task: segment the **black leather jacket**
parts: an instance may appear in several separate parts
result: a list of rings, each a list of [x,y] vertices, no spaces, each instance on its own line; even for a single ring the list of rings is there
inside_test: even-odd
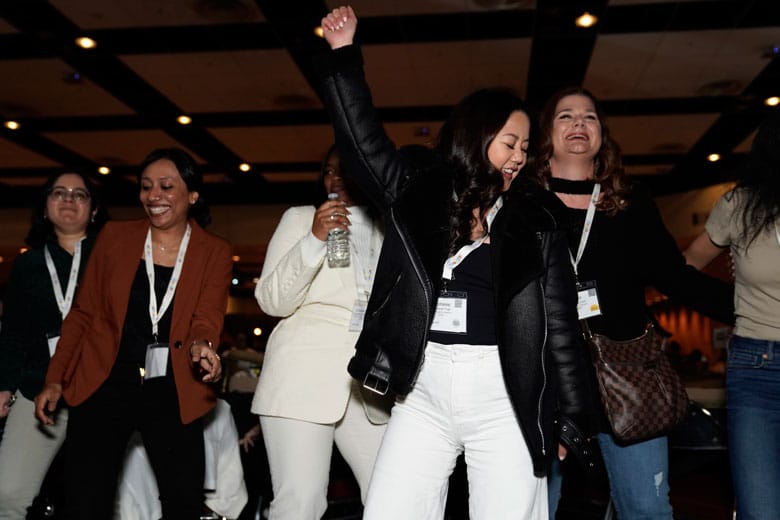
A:
[[[423,361],[429,331],[441,285],[441,275],[448,248],[448,207],[452,194],[452,178],[434,151],[417,148],[412,155],[399,152],[379,124],[363,74],[360,48],[350,45],[329,53],[317,62],[322,70],[322,95],[335,127],[336,141],[347,171],[385,215],[385,237],[363,328],[348,370],[368,387],[383,394],[389,390],[405,396],[412,389]],[[509,193],[504,194],[505,204],[496,217],[491,228],[491,256],[498,321],[496,325],[500,359],[507,389],[532,457],[535,475],[546,475],[549,459],[557,452],[557,434],[553,431],[558,407],[563,415],[576,416],[589,411],[584,352],[579,339],[574,282],[566,240],[544,203],[558,204],[556,197],[518,178]]]

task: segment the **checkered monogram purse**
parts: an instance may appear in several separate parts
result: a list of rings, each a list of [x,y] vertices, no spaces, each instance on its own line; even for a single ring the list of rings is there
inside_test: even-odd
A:
[[[663,349],[664,341],[660,339],[654,328],[650,324],[642,336],[619,342],[599,334],[591,334],[584,321],[583,329],[590,348],[599,386],[602,403],[616,439],[624,443],[636,442],[665,434],[687,417],[688,397],[681,380],[672,367]]]

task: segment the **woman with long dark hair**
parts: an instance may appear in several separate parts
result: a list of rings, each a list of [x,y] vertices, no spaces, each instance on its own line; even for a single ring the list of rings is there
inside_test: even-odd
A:
[[[746,163],[741,169],[737,185],[718,201],[707,220],[704,232],[684,251],[688,262],[701,270],[726,248],[730,249],[735,266],[735,303],[736,327],[729,343],[726,378],[729,455],[736,498],[737,518],[766,520],[780,517],[780,495],[777,491],[780,480],[780,365],[778,359],[780,340],[780,114],[774,113],[767,118],[758,130]]]
[[[352,44],[357,22],[351,7],[334,9],[322,21],[326,39],[333,51],[322,57],[322,92],[348,172],[385,216],[385,239],[363,328],[348,370],[364,387],[380,393],[394,392],[398,397],[375,465],[364,514],[366,520],[442,518],[449,476],[460,453],[464,453],[468,469],[470,513],[472,519],[518,518],[547,519],[546,474],[550,460],[559,453],[554,426],[557,409],[572,418],[587,411],[587,402],[581,401],[585,361],[578,345],[574,285],[564,237],[544,202],[558,203],[550,195],[517,177],[526,163],[531,123],[523,101],[506,89],[484,89],[467,96],[455,108],[441,130],[434,150],[415,148],[413,154],[398,151],[379,123],[364,76],[359,48]]]
[[[190,154],[178,148],[151,151],[139,169],[139,198],[147,218],[107,224],[97,240],[72,311],[63,323],[61,341],[48,369],[44,387],[35,400],[35,414],[47,427],[56,422],[49,415],[62,396],[70,407],[64,463],[65,517],[101,520],[112,517],[118,479],[131,433],[139,430],[159,487],[163,518],[198,518],[203,506],[204,454],[202,417],[215,405],[215,393],[209,384],[221,376],[221,364],[213,345],[218,343],[227,303],[232,266],[230,244],[202,229],[211,221],[203,190],[203,179]]]
[[[31,227],[25,241],[30,249],[15,259],[4,303],[4,317],[0,341],[0,417],[9,415],[0,448],[0,487],[0,519],[23,519],[38,492],[49,466],[64,440],[68,413],[65,407],[57,408],[58,424],[38,429],[34,416],[34,396],[41,390],[50,358],[56,348],[62,321],[69,311],[98,232],[107,219],[107,214],[100,201],[99,195],[90,179],[79,172],[51,175],[42,188],[32,212]]]

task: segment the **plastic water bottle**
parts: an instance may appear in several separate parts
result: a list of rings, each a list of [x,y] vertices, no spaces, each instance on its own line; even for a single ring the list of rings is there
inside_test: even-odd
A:
[[[329,231],[327,239],[327,254],[328,264],[330,268],[348,267],[350,264],[350,257],[349,230],[338,228],[334,228]],[[327,196],[329,200],[338,200],[338,193],[331,193]]]

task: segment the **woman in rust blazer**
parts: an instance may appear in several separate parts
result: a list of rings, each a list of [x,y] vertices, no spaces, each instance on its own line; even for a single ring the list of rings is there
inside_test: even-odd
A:
[[[112,517],[116,487],[129,436],[136,430],[140,431],[157,480],[165,518],[198,518],[202,507],[204,461],[201,417],[216,404],[213,389],[207,384],[217,380],[221,373],[220,361],[212,346],[219,338],[226,308],[232,264],[229,244],[201,229],[211,220],[201,194],[202,180],[191,157],[180,149],[154,150],[141,165],[139,198],[149,218],[110,224],[99,235],[82,281],[79,296],[62,327],[60,342],[48,368],[45,387],[36,398],[36,416],[47,425],[52,420],[46,413],[54,408],[61,395],[71,408],[65,454],[65,518],[103,519]]]

